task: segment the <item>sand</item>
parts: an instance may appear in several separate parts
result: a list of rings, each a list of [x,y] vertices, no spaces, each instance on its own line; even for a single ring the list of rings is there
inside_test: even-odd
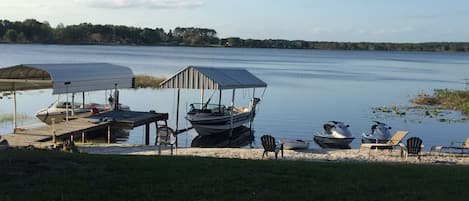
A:
[[[406,158],[401,157],[401,153],[398,148],[391,152],[387,150],[372,150],[371,152],[367,149],[351,149],[347,150],[321,149],[310,149],[306,150],[285,150],[283,159],[279,154],[279,160],[326,161],[340,161],[363,162],[377,162],[400,163],[435,164],[448,164],[469,165],[469,153],[462,157],[459,155],[423,152],[419,160],[417,156],[410,156]],[[179,148],[174,150],[174,155],[183,156],[206,157],[262,160],[263,149],[255,148]],[[81,152],[92,154],[105,154],[128,155],[159,155],[158,146],[131,145],[125,144],[104,144],[102,145],[81,145],[78,147]],[[169,147],[163,147],[160,155],[170,155],[170,151]],[[270,152],[267,158],[263,160],[274,159],[274,153]]]

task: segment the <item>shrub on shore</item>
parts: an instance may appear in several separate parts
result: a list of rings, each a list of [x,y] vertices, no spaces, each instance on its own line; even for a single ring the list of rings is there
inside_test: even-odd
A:
[[[463,90],[436,89],[435,88],[433,95],[425,95],[427,94],[420,95],[415,98],[411,99],[411,102],[416,104],[423,105],[429,105],[433,106],[436,105],[443,109],[460,110],[464,115],[469,116],[469,91]]]
[[[167,78],[162,77],[146,75],[136,75],[135,78],[135,88],[154,88],[152,89],[160,88],[160,83],[166,79]]]

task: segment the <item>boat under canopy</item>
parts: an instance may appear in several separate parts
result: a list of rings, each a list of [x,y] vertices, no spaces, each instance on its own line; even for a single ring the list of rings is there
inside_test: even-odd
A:
[[[232,137],[236,135],[237,129],[247,123],[251,124],[255,114],[255,106],[261,99],[253,97],[250,108],[238,107],[234,106],[235,89],[250,88],[266,88],[267,84],[245,69],[241,68],[226,68],[204,67],[189,66],[185,68],[160,84],[162,88],[178,88],[178,96],[177,107],[179,108],[180,89],[201,89],[201,104],[191,104],[191,111],[188,112],[186,119],[190,121],[192,125],[200,136],[204,136],[225,135],[229,132],[228,136]],[[220,91],[220,96],[218,105],[203,101],[203,90],[216,90]],[[233,89],[231,107],[226,107],[220,104],[221,97],[221,90]],[[179,119],[178,108],[177,110],[176,119]],[[178,120],[176,120],[176,130],[178,130]],[[255,96],[255,90],[253,90],[253,96]]]
[[[16,129],[16,91],[32,90],[39,89],[47,89],[52,88],[52,94],[63,94],[105,90],[121,88],[133,88],[134,84],[134,76],[132,70],[128,67],[106,63],[64,63],[60,64],[57,63],[53,64],[21,64],[9,67],[0,68],[0,92],[11,91],[14,99],[14,115],[13,119],[14,129]],[[118,97],[116,97],[116,105],[118,105]]]

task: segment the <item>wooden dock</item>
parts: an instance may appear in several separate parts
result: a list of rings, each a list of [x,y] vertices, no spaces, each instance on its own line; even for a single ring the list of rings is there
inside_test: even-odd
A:
[[[1,140],[6,139],[10,146],[25,146],[29,145],[36,146],[47,146],[62,140],[69,139],[73,136],[81,138],[84,143],[87,133],[100,130],[104,131],[107,135],[106,137],[109,144],[111,137],[113,128],[123,128],[130,129],[144,125],[146,126],[145,139],[145,144],[149,145],[149,128],[151,123],[154,123],[157,128],[157,121],[164,121],[165,125],[168,118],[168,113],[143,112],[133,111],[110,111],[97,114],[84,116],[80,116],[76,118],[71,118],[71,120],[49,125],[44,125],[36,128],[24,129],[17,129],[13,134],[3,135],[2,136]]]

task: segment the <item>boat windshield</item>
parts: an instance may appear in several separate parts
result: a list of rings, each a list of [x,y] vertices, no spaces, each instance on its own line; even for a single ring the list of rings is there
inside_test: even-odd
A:
[[[205,106],[207,107],[202,109],[202,108],[204,104],[202,103],[194,103],[190,105],[192,107],[189,109],[193,112],[199,112],[216,113],[224,113],[227,111],[225,105],[212,104],[208,104]]]

